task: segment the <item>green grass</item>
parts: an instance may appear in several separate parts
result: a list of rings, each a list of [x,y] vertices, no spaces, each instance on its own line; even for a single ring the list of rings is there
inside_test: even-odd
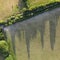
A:
[[[27,0],[27,4],[29,9],[31,9],[41,6],[43,6],[50,3],[55,2],[60,2],[60,0]]]

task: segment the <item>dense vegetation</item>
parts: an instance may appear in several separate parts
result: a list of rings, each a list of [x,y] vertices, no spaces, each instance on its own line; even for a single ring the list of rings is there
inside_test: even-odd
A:
[[[26,3],[27,1],[27,5],[29,9],[38,8],[36,7],[42,6],[46,6],[44,5],[56,2],[60,2],[60,0],[27,0]]]
[[[48,0],[50,1],[46,0],[45,1],[44,3],[43,0],[40,2],[40,0],[38,1],[39,0],[35,0],[38,2],[34,2],[34,0],[33,0],[29,1],[31,0],[23,0],[25,7],[23,8],[21,13],[18,13],[13,15],[9,17],[8,17],[6,22],[1,22],[0,25],[0,53],[4,55],[3,56],[7,59],[4,60],[13,60],[14,55],[12,50],[10,50],[11,46],[10,48],[10,43],[2,40],[6,40],[6,38],[4,34],[3,28],[6,26],[8,26],[16,23],[17,22],[23,21],[27,19],[42,13],[48,11],[49,11],[55,8],[60,7],[60,1],[58,0],[57,2],[53,0],[52,1]],[[31,4],[31,1],[33,2]],[[15,60],[15,59],[14,58],[14,60]]]
[[[0,40],[0,53],[3,57],[7,57],[9,55],[9,51],[7,41],[6,43],[3,39],[1,42]]]

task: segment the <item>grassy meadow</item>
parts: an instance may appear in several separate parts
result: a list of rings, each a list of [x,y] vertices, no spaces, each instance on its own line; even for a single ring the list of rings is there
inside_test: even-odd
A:
[[[14,13],[16,11],[14,11],[16,6],[18,2],[18,0],[0,0],[0,21],[1,21],[5,18]]]

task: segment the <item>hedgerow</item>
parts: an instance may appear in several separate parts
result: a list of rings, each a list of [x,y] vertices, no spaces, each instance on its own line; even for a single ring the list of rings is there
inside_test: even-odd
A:
[[[20,22],[32,17],[42,13],[48,11],[49,11],[55,8],[60,7],[60,2],[53,2],[55,3],[51,3],[44,6],[37,7],[33,9],[26,9],[21,13],[19,13],[15,15],[13,15],[8,18],[7,17],[7,22],[2,23],[4,24],[2,25],[7,26],[17,23],[15,22]]]
[[[1,42],[0,40],[0,54],[4,57],[6,58],[9,54],[9,52],[8,45],[6,41],[2,40]]]

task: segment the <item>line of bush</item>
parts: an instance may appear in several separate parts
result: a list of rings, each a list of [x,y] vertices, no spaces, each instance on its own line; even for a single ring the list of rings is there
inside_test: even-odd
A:
[[[20,22],[32,17],[42,13],[48,11],[49,11],[55,8],[60,7],[60,2],[53,2],[55,3],[46,4],[48,5],[38,7],[34,9],[30,9],[29,11],[29,9],[25,9],[25,7],[22,13],[19,13],[15,15],[13,15],[8,18],[7,17],[7,22],[2,23],[4,24],[2,25],[7,26],[17,23],[15,22]]]

